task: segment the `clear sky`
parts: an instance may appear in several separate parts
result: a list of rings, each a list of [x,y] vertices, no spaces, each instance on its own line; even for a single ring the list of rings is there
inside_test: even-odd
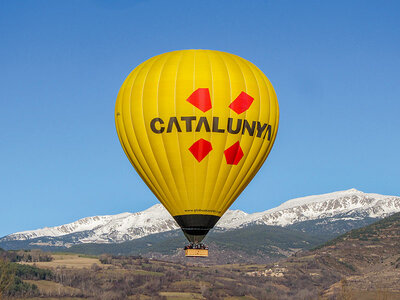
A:
[[[114,124],[114,105],[119,88],[130,71],[143,61],[160,53],[182,49],[214,49],[236,54],[256,64],[269,78],[275,88],[280,106],[280,127],[275,145],[265,165],[232,207],[249,212],[264,211],[292,198],[353,188],[368,192],[392,195],[400,195],[400,1],[394,1],[177,1],[153,0],[131,1],[9,1],[0,2],[0,236],[19,231],[64,224],[88,216],[140,211],[158,202],[130,165],[119,143]]]

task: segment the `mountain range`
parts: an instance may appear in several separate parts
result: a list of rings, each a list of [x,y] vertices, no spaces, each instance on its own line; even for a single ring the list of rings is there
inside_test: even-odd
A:
[[[285,227],[286,229],[322,237],[326,240],[353,229],[367,225],[375,221],[400,211],[400,197],[366,193],[353,189],[293,199],[286,202],[275,208],[261,212],[249,214],[239,210],[228,210],[217,224],[215,229],[210,233],[221,234],[254,226],[264,226]],[[7,249],[34,248],[44,248],[48,247],[69,248],[75,245],[86,244],[111,244],[139,240],[145,238],[149,239],[152,235],[177,236],[179,227],[173,219],[161,204],[157,204],[141,212],[89,217],[65,225],[15,233],[0,238],[0,247]]]

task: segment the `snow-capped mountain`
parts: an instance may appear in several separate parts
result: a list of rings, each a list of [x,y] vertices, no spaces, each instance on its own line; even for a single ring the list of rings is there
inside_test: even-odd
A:
[[[400,211],[400,197],[365,193],[354,189],[293,199],[286,202],[275,208],[262,212],[248,214],[239,210],[228,210],[216,225],[217,230],[228,230],[258,224],[281,226],[287,226],[313,220],[324,220],[324,222],[333,222],[339,220],[361,220],[367,218],[381,218]],[[149,235],[179,229],[178,225],[161,204],[157,204],[144,211],[136,213],[124,213],[115,215],[88,217],[69,224],[53,227],[15,233],[4,237],[0,239],[0,244],[12,241],[27,241],[32,240],[32,244],[41,245],[66,246],[82,243],[116,243],[140,238]],[[46,237],[46,241],[39,240]]]
[[[55,227],[47,227],[40,229],[15,233],[0,239],[0,241],[8,240],[28,240],[40,237],[58,237],[81,232],[86,232],[85,237],[80,238],[80,243],[99,243],[120,242],[137,238],[156,233],[172,230],[180,228],[175,221],[161,204],[157,204],[142,212],[132,213],[123,213],[115,215],[97,216],[84,218],[71,223]]]
[[[394,213],[400,211],[400,197],[396,196],[389,196],[364,192],[353,189],[341,191],[319,195],[310,196],[293,199],[286,202],[275,208],[262,212],[250,214],[225,224],[222,219],[217,225],[223,224],[228,228],[234,228],[249,224],[260,224],[280,226],[286,226],[305,221],[329,218],[340,215],[342,219],[346,216],[351,219],[368,217],[373,218],[382,218]]]

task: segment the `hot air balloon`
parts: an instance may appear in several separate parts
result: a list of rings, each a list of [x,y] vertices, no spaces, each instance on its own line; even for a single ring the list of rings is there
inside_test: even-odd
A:
[[[153,57],[136,67],[125,80],[118,94],[115,111],[116,127],[120,142],[130,162],[143,180],[162,204],[178,223],[189,242],[199,244],[207,234],[250,182],[265,161],[274,143],[278,129],[279,111],[276,94],[267,77],[252,63],[236,55],[212,50],[181,50],[166,53]]]

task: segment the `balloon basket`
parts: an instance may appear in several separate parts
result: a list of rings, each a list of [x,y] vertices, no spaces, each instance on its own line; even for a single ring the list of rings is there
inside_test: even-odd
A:
[[[208,257],[208,249],[186,249],[185,252],[185,256],[188,257]]]

